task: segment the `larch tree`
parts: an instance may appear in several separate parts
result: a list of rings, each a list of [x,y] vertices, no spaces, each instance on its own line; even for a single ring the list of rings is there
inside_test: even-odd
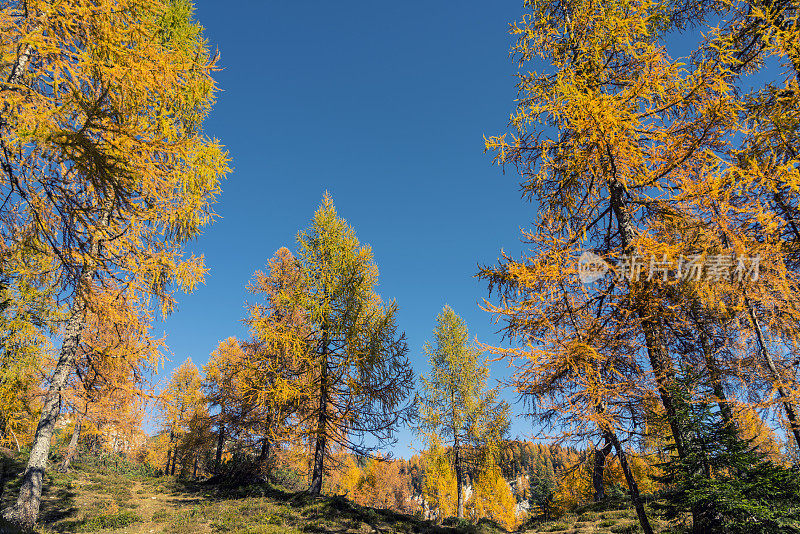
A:
[[[60,317],[60,311],[56,303],[56,289],[49,274],[50,263],[48,257],[30,253],[31,248],[22,242],[5,250],[0,256],[2,278],[0,282],[0,444],[19,449],[30,441],[35,430],[37,412],[40,408],[40,391],[43,375],[52,365],[52,337],[57,331],[56,325]]]
[[[262,438],[259,462],[269,468],[272,449],[300,435],[291,427],[302,424],[310,415],[310,403],[316,386],[312,380],[314,365],[312,328],[303,304],[304,279],[300,263],[287,248],[281,247],[268,262],[267,271],[257,271],[248,285],[248,291],[262,300],[247,305],[248,314],[245,320],[252,336],[244,345],[247,357],[247,371],[243,386],[243,392],[257,408]]]
[[[446,455],[445,451],[440,442],[434,438],[428,445],[428,449],[423,452],[421,461],[424,469],[424,477],[421,489],[427,514],[432,515],[440,521],[455,514],[457,509],[457,499],[456,478],[450,461]]]
[[[211,359],[204,369],[203,389],[213,412],[212,421],[216,426],[217,437],[215,471],[219,471],[219,467],[226,442],[233,442],[237,450],[257,446],[257,462],[262,469],[269,470],[274,450],[283,446],[303,434],[296,430],[308,416],[308,401],[314,387],[311,366],[314,346],[310,341],[311,330],[302,303],[302,273],[300,264],[289,250],[282,247],[268,262],[266,271],[257,271],[246,289],[261,300],[247,303],[247,315],[243,321],[248,325],[251,337],[244,342],[232,337],[221,342],[211,355]]]
[[[201,126],[213,103],[215,85],[210,75],[215,65],[199,25],[192,19],[193,4],[186,0],[79,0],[64,4],[37,0],[4,2],[0,8],[0,169],[3,174],[4,209],[0,212],[0,234],[6,247],[18,242],[21,229],[34,235],[30,242],[41,244],[37,252],[54,259],[54,277],[67,308],[57,360],[50,378],[17,504],[3,513],[9,519],[31,526],[37,519],[50,442],[59,412],[61,393],[73,371],[93,293],[98,288],[108,289],[114,281],[134,307],[170,312],[175,288],[191,290],[206,273],[202,258],[184,253],[184,244],[213,219],[210,206],[219,191],[221,178],[227,171],[227,155],[217,141],[205,137]]]
[[[75,358],[75,373],[70,376],[61,401],[72,409],[74,431],[60,469],[66,469],[74,458],[84,427],[100,437],[117,441],[111,450],[130,445],[138,434],[144,414],[144,405],[152,393],[146,377],[155,372],[162,359],[165,348],[164,339],[151,336],[151,317],[145,311],[133,306],[122,291],[94,291],[94,302],[88,311],[79,349]],[[102,315],[91,310],[103,310]]]
[[[533,227],[523,233],[531,252],[519,259],[506,258],[480,275],[503,294],[503,302],[485,306],[507,324],[506,333],[523,347],[495,351],[519,363],[516,386],[535,403],[539,419],[560,426],[564,433],[581,440],[598,439],[598,452],[613,444],[645,533],[651,531],[622,442],[637,438],[648,398],[658,398],[678,457],[685,457],[681,376],[699,368],[721,415],[731,421],[729,392],[732,381],[755,396],[760,406],[780,406],[798,442],[796,367],[791,364],[797,338],[796,220],[798,163],[796,150],[798,35],[796,5],[789,3],[616,1],[524,2],[529,11],[510,31],[518,38],[514,50],[520,63],[518,107],[511,119],[511,134],[487,139],[487,149],[496,151],[496,161],[517,168],[525,195],[539,207]],[[581,283],[575,259],[583,252],[601,256],[613,275]],[[787,67],[775,82],[753,90],[751,74],[775,75],[766,66],[773,61]],[[675,59],[671,53],[676,38],[692,44],[690,56]],[[757,284],[751,257],[762,261]],[[697,512],[694,525],[702,530],[703,515]]]
[[[545,409],[539,412],[546,421],[566,423],[570,435],[602,439],[601,451],[611,443],[618,456],[644,531],[652,532],[618,433],[634,431],[637,403],[652,388],[658,392],[679,454],[683,454],[681,428],[673,398],[676,367],[670,347],[669,325],[682,321],[667,283],[666,258],[688,255],[697,242],[674,240],[663,242],[653,228],[663,221],[685,221],[695,214],[688,207],[697,191],[685,185],[702,181],[713,166],[714,150],[723,145],[737,122],[737,106],[731,100],[725,64],[701,54],[684,63],[671,59],[661,40],[670,20],[666,6],[657,2],[603,2],[602,8],[580,0],[568,2],[524,2],[531,12],[511,28],[518,39],[515,49],[520,61],[519,104],[511,123],[512,135],[487,139],[487,148],[497,151],[497,160],[517,167],[525,193],[539,208],[534,227],[523,234],[532,254],[517,261],[507,257],[497,268],[484,269],[481,275],[505,295],[502,305],[486,307],[506,321],[509,338],[521,340],[526,348],[497,351],[505,356],[526,359],[517,376],[517,388]],[[615,275],[587,284],[580,283],[575,260],[583,248],[609,259]],[[660,271],[640,262],[658,257]],[[544,67],[542,72],[529,72],[524,69],[533,62]],[[720,46],[717,50],[724,57],[730,50]]]
[[[393,440],[395,429],[411,417],[413,405],[407,401],[413,386],[413,373],[407,358],[407,345],[403,334],[398,333],[396,322],[397,307],[394,302],[384,303],[376,292],[378,273],[370,247],[360,244],[353,229],[337,214],[331,197],[326,193],[310,228],[299,233],[297,255],[302,279],[300,291],[286,290],[281,298],[297,304],[305,317],[302,336],[311,347],[309,369],[306,379],[313,386],[304,420],[298,425],[313,443],[312,475],[309,490],[313,494],[320,494],[326,469],[326,460],[335,449],[366,455]]]
[[[159,397],[158,407],[162,430],[169,435],[169,441],[165,474],[174,476],[179,456],[184,452],[180,442],[186,437],[190,435],[197,418],[205,412],[206,403],[201,390],[201,380],[198,367],[188,358],[184,363],[175,369],[169,382]]]
[[[214,468],[214,473],[219,473],[226,439],[235,434],[236,427],[242,426],[243,422],[237,419],[236,415],[243,413],[239,382],[246,361],[244,352],[239,341],[232,337],[222,341],[212,353],[209,362],[203,366],[204,375],[202,386],[206,401],[211,409],[216,411],[212,418],[216,428],[216,442]]]
[[[422,387],[418,428],[426,439],[444,440],[451,447],[453,468],[456,479],[457,496],[456,513],[458,518],[464,518],[464,488],[468,472],[477,465],[494,462],[479,462],[477,456],[497,446],[508,426],[509,405],[504,401],[497,402],[499,388],[487,389],[488,367],[480,360],[482,351],[469,341],[469,334],[465,323],[449,306],[445,306],[437,318],[437,325],[434,331],[434,343],[426,342],[424,350],[429,359],[430,373],[421,377]]]
[[[507,530],[513,531],[517,525],[516,508],[516,502],[510,486],[501,473],[496,463],[492,461],[483,467],[474,479],[472,496],[468,500],[466,506],[468,514],[472,520],[477,521],[483,518],[487,518],[500,524]]]

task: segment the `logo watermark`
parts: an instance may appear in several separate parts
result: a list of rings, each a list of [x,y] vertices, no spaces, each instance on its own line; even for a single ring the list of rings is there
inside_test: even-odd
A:
[[[655,255],[646,256],[635,254],[621,255],[615,264],[590,251],[584,251],[578,259],[578,276],[582,283],[590,284],[604,277],[608,272],[612,272],[615,280],[638,281],[642,280],[679,281],[757,281],[759,274],[760,256],[751,256],[723,254],[709,255],[681,255],[676,258],[670,258],[664,254],[660,258]]]
[[[578,263],[578,274],[582,283],[587,284],[594,282],[605,276],[610,269],[609,264],[600,256],[589,251],[584,251],[579,258]]]

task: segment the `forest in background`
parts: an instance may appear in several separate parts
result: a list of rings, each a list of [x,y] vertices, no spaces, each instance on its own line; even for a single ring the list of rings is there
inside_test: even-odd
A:
[[[155,392],[150,382],[167,352],[165,339],[152,335],[153,322],[174,310],[177,291],[191,291],[208,273],[203,258],[185,250],[210,222],[230,161],[223,144],[203,133],[203,122],[213,110],[217,61],[187,0],[32,0],[0,2],[0,166],[3,174],[0,213],[0,441],[24,455],[28,464],[18,477],[3,457],[2,483],[13,477],[16,499],[5,499],[4,519],[27,528],[37,524],[48,471],[66,469],[81,455],[118,454],[167,476],[246,484],[274,480],[310,495],[339,494],[361,504],[417,514],[437,522],[492,520],[511,530],[524,522],[619,498],[631,503],[643,533],[654,532],[655,517],[690,532],[800,532],[799,299],[800,185],[800,23],[794,2],[621,0],[524,1],[525,16],[510,26],[518,72],[518,96],[507,132],[484,140],[497,165],[514,172],[535,214],[521,236],[526,252],[480,267],[477,278],[490,292],[482,307],[504,332],[502,346],[479,344],[456,311],[445,305],[423,350],[431,370],[421,376],[411,366],[396,302],[378,295],[378,269],[370,246],[360,242],[327,193],[306,228],[253,275],[245,318],[248,338],[223,340],[201,370],[189,359],[174,371],[165,387]],[[547,446],[508,441],[510,407],[499,395],[504,386],[516,392],[533,426],[551,439]],[[387,454],[402,427],[412,428],[425,444],[418,457],[396,461]],[[490,361],[508,363],[514,374],[503,384],[490,381]],[[148,438],[141,428],[146,409],[156,413],[160,432]]]

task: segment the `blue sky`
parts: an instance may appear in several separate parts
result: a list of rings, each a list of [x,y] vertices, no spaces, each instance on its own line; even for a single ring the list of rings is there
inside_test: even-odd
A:
[[[360,240],[371,245],[381,274],[379,291],[385,299],[395,298],[400,308],[399,327],[407,333],[411,361],[417,373],[428,371],[421,345],[430,337],[436,316],[447,302],[466,320],[472,334],[488,344],[500,341],[489,315],[478,308],[488,289],[474,277],[478,265],[496,261],[501,250],[518,253],[520,229],[533,219],[533,206],[521,199],[517,176],[491,165],[491,155],[483,153],[483,137],[504,132],[515,101],[515,64],[509,57],[508,24],[522,14],[522,0],[465,1],[461,2],[305,2],[197,0],[197,18],[206,29],[207,39],[221,52],[218,101],[207,123],[207,133],[220,139],[230,150],[233,168],[215,210],[221,217],[191,247],[204,255],[211,270],[205,285],[191,295],[179,295],[179,309],[162,324],[172,353],[161,374],[162,380],[187,357],[202,366],[219,341],[231,335],[246,336],[242,323],[247,283],[281,245],[294,250],[296,231],[307,226],[326,189],[331,193],[339,213],[354,227]],[[413,436],[403,429],[395,454],[408,457]],[[523,436],[530,431],[527,420],[515,419],[511,434]],[[493,377],[508,375],[501,364],[493,365]]]

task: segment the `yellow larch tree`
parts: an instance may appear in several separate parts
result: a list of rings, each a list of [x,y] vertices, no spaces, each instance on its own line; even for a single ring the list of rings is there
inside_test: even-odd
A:
[[[666,259],[717,252],[708,240],[694,239],[701,199],[714,195],[708,186],[719,173],[718,151],[724,150],[739,125],[741,106],[736,100],[729,70],[736,52],[729,34],[711,29],[695,55],[677,61],[670,56],[663,38],[674,22],[670,5],[652,0],[594,3],[578,0],[566,2],[524,2],[529,11],[511,30],[518,40],[514,50],[520,62],[519,103],[511,119],[512,133],[487,139],[487,149],[495,151],[498,162],[514,166],[520,172],[525,193],[539,207],[533,227],[523,233],[531,252],[520,259],[504,258],[498,266],[484,269],[480,275],[503,293],[502,303],[485,306],[505,323],[509,338],[521,341],[522,348],[496,348],[496,352],[521,363],[515,381],[521,393],[537,398],[538,414],[544,422],[554,422],[575,439],[614,445],[644,532],[652,532],[621,439],[634,434],[640,402],[652,389],[658,393],[679,455],[683,455],[683,432],[674,395],[678,370],[671,327],[685,322],[678,305],[686,297],[705,303],[711,300],[667,279],[671,272]],[[588,260],[601,255],[613,275],[582,282],[576,265],[583,250]],[[541,71],[527,71],[534,63]]]
[[[429,447],[423,452],[421,462],[424,469],[424,478],[422,490],[425,509],[429,515],[440,521],[446,518],[455,516],[458,502],[456,476],[443,448],[439,442],[434,440],[429,442]]]
[[[472,493],[466,504],[466,515],[475,521],[483,518],[487,518],[500,524],[507,530],[512,531],[517,527],[516,506],[517,504],[507,481],[503,477],[499,468],[494,461],[490,461],[480,469],[477,475],[473,478]]]
[[[185,438],[190,437],[197,424],[198,419],[202,419],[207,414],[206,405],[201,389],[201,380],[198,367],[188,358],[184,363],[174,370],[169,382],[159,397],[158,410],[159,419],[163,432],[169,435],[168,443],[167,460],[164,471],[168,475],[174,475],[179,460],[185,468],[185,463],[192,453],[183,442]]]
[[[272,449],[300,437],[312,424],[310,402],[314,389],[313,374],[314,350],[311,325],[308,314],[302,304],[304,284],[300,263],[287,248],[281,247],[268,262],[266,271],[257,271],[248,285],[248,292],[261,300],[247,304],[248,313],[245,321],[249,328],[251,337],[244,345],[247,361],[242,394],[249,397],[258,410],[259,426],[262,441],[259,462],[269,466]]]
[[[50,275],[50,261],[48,257],[30,253],[36,249],[23,240],[15,245],[4,249],[0,255],[2,278],[0,282],[0,445],[20,449],[32,441],[37,421],[36,416],[41,407],[40,401],[41,385],[44,376],[53,366],[52,337],[56,334],[60,313],[56,300],[56,288]]]
[[[800,443],[800,417],[797,412],[798,224],[798,70],[800,53],[796,6],[790,3],[710,2],[685,4],[649,0],[588,2],[581,0],[555,2],[527,0],[525,16],[511,28],[520,65],[518,106],[510,121],[511,133],[487,139],[486,148],[495,152],[497,162],[514,167],[521,175],[523,191],[539,208],[533,226],[522,234],[531,251],[519,259],[504,257],[497,266],[482,269],[481,276],[501,292],[501,302],[485,304],[521,347],[494,351],[518,364],[515,382],[520,392],[536,400],[539,420],[558,426],[564,434],[601,450],[613,444],[644,531],[652,532],[639,496],[636,478],[621,442],[637,438],[648,398],[658,397],[678,457],[685,457],[682,389],[692,377],[692,394],[715,401],[724,419],[733,421],[732,406],[741,391],[759,408],[777,408],[795,442]],[[586,264],[603,265],[612,274],[581,280],[579,255]],[[690,43],[691,55],[673,58],[675,39]],[[695,514],[696,528],[703,528],[701,512]],[[767,66],[777,63],[786,68],[781,72]],[[763,76],[753,89],[753,75]]]
[[[469,340],[469,335],[465,322],[448,305],[438,315],[434,333],[434,342],[425,342],[424,351],[429,359],[430,372],[421,377],[422,387],[417,431],[421,433],[425,440],[446,443],[451,448],[453,469],[456,477],[457,500],[456,513],[458,518],[464,517],[464,489],[470,470],[474,473],[491,463],[483,461],[485,456],[492,453],[504,436],[509,423],[509,405],[504,401],[498,401],[499,388],[488,388],[486,384],[489,372],[488,366],[482,359],[482,351]]]
[[[297,239],[297,264],[300,280],[281,289],[277,298],[282,310],[301,310],[302,324],[259,331],[276,331],[280,333],[280,351],[289,350],[303,363],[303,383],[309,386],[301,421],[295,427],[313,448],[310,489],[311,494],[320,494],[332,454],[349,451],[359,455],[368,455],[393,441],[396,429],[410,418],[413,407],[409,395],[413,387],[413,373],[407,358],[408,345],[396,325],[397,304],[385,301],[375,292],[379,274],[370,247],[360,243],[353,229],[337,213],[330,195],[326,193],[309,229],[299,232]],[[276,354],[268,344],[268,354]]]
[[[206,401],[211,409],[217,412],[212,415],[212,426],[216,426],[216,444],[214,468],[215,473],[219,472],[226,440],[234,436],[240,431],[244,430],[245,422],[242,418],[247,416],[251,409],[245,405],[241,390],[241,378],[245,370],[246,357],[240,342],[232,337],[222,341],[212,353],[209,362],[203,366],[204,375],[202,385]]]
[[[87,312],[86,323],[75,362],[75,373],[69,379],[63,397],[65,404],[72,407],[73,432],[60,469],[66,469],[76,453],[82,432],[95,437],[105,449],[116,452],[138,448],[138,441],[143,439],[141,424],[144,417],[144,404],[153,395],[147,378],[155,372],[162,360],[165,349],[164,338],[153,338],[151,331],[151,317],[123,292],[112,286],[109,290],[92,292],[94,300],[91,310],[103,310],[102,314],[92,311]]]
[[[183,245],[213,219],[210,207],[220,189],[220,180],[227,170],[227,155],[218,143],[204,135],[201,124],[213,105],[214,84],[211,74],[215,64],[199,26],[193,19],[191,2],[182,0],[79,0],[67,3],[38,0],[5,2],[0,10],[0,159],[5,207],[0,214],[0,232],[6,247],[18,242],[20,229],[32,229],[41,254],[53,258],[55,280],[68,310],[55,366],[52,371],[17,504],[3,515],[26,526],[36,522],[51,439],[59,412],[61,392],[73,370],[95,287],[105,289],[113,279],[133,300],[132,305],[168,312],[173,306],[173,289],[191,290],[204,276],[203,258],[185,254]]]

